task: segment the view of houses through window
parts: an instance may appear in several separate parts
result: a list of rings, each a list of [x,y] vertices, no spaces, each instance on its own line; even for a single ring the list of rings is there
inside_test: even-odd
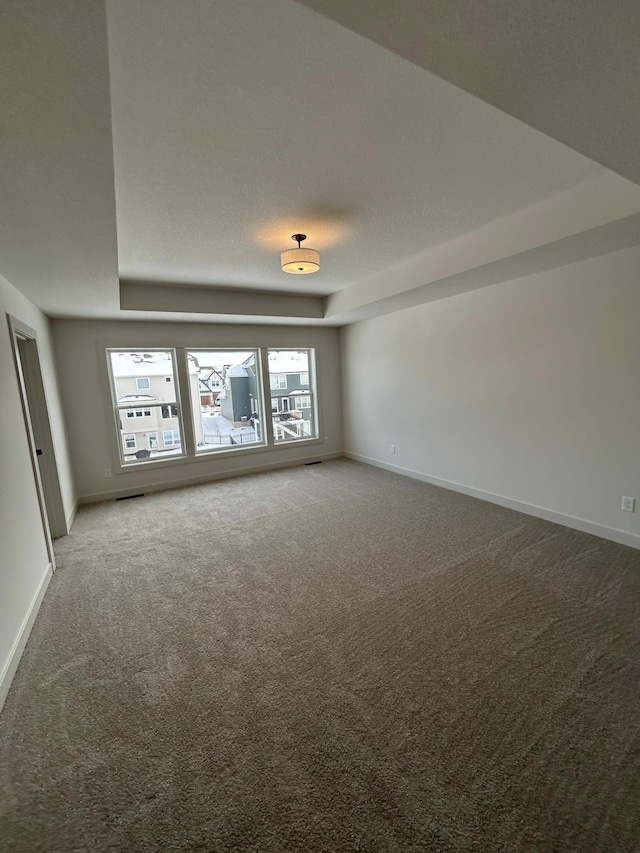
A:
[[[279,443],[317,435],[312,387],[310,385],[310,353],[307,349],[302,351],[282,350],[268,350],[268,361],[274,440]]]
[[[258,444],[263,443],[263,428],[260,407],[260,392],[259,360],[257,351],[188,351],[188,364],[197,370],[198,384],[196,395],[191,385],[191,397],[196,425],[197,451],[204,452],[225,446]]]
[[[317,436],[313,354],[311,350],[179,350],[175,351],[155,350],[148,351],[108,350],[108,359],[121,460],[124,464],[155,460],[167,456],[186,455],[182,438],[184,406],[188,406],[193,420],[195,453],[209,453],[232,447],[247,447],[266,444],[269,439],[264,420],[261,358],[266,359],[269,385],[271,429],[274,443],[278,444]],[[188,378],[188,396],[181,401],[175,358],[185,358]]]
[[[174,455],[182,453],[180,408],[175,396],[175,369],[172,351],[153,350],[149,352],[109,351],[109,357],[116,414],[120,432],[119,439],[123,461],[139,461],[162,455]]]

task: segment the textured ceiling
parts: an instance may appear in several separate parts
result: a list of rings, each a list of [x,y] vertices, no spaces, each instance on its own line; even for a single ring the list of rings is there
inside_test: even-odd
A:
[[[329,294],[402,259],[452,239],[602,173],[596,164],[413,64],[289,0],[243,0],[239,2],[178,2],[171,0],[109,0],[108,17],[120,277],[126,279],[258,288]],[[291,246],[290,234],[301,230],[308,234],[308,244],[322,252],[322,270],[313,276],[287,276],[279,270],[279,252]]]
[[[628,0],[553,3],[549,0],[523,0],[515,6],[505,0],[320,0],[105,0],[78,0],[0,0],[0,273],[51,316],[255,323],[340,324],[611,251],[640,243],[640,188],[549,138],[560,139],[605,164],[637,165],[637,33]],[[278,256],[300,229],[322,253],[322,270],[314,276],[286,276],[279,271]]]

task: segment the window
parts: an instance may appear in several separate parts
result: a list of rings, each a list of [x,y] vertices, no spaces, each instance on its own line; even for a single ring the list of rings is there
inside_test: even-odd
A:
[[[170,456],[183,455],[180,442],[181,414],[180,403],[176,396],[174,352],[169,350],[136,351],[132,350],[107,350],[107,360],[109,371],[115,422],[121,436],[120,445],[120,461],[122,465],[145,464]],[[165,409],[176,421],[178,439],[159,447],[158,433],[153,431],[153,427],[161,424]],[[124,423],[129,430],[137,428],[139,437],[130,432],[125,434]],[[134,459],[130,452],[137,447],[141,449]],[[157,390],[152,394],[152,381],[155,376],[157,380],[154,386]],[[170,382],[162,381],[169,376]],[[138,425],[134,425],[136,421],[143,421]]]
[[[180,348],[143,351],[131,349],[106,349],[115,433],[111,448],[119,454],[120,471],[132,466],[193,459],[202,454],[248,450],[296,441],[317,439],[319,433],[314,350],[274,349],[263,348],[190,350]],[[177,376],[177,358],[184,367]]]
[[[317,437],[317,420],[315,410],[315,391],[311,386],[308,394],[289,396],[274,395],[271,400],[274,440],[276,444],[308,438]],[[289,387],[293,390],[303,390],[304,386],[310,386],[310,378],[313,374],[313,350],[268,350],[268,359],[271,391],[275,391]]]
[[[270,374],[270,384],[271,390],[287,390],[287,378],[285,374]]]
[[[180,431],[178,430],[163,430],[163,442],[165,446],[169,447],[174,446],[178,446],[181,444]]]
[[[262,377],[258,350],[231,350],[187,351],[187,360],[190,382],[191,409],[194,414],[194,424],[196,453],[211,453],[234,446],[257,446],[265,443],[262,414]],[[217,396],[215,408],[210,406],[210,395],[215,387]],[[224,389],[218,394],[220,388]]]

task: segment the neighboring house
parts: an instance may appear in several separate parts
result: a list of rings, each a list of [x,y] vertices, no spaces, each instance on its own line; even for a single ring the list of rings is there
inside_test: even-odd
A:
[[[270,351],[269,358],[271,412],[276,440],[287,440],[313,434],[313,395],[310,383],[308,353],[304,351]],[[253,354],[243,362],[232,366],[226,371],[225,388],[219,398],[222,415],[236,425],[259,421],[258,399],[255,358]]]
[[[129,402],[132,407],[120,410],[120,426],[124,458],[143,457],[152,454],[174,452],[182,447],[178,407],[176,402],[175,379],[171,354],[163,352],[144,353],[132,352],[118,352],[112,359],[112,371],[115,384],[118,406]],[[190,397],[194,411],[197,443],[202,441],[202,428],[197,366],[189,361]]]
[[[313,397],[309,375],[309,357],[306,351],[299,352],[283,350],[269,353],[269,364],[271,407],[276,438],[283,439],[300,437],[313,434]]]
[[[253,421],[259,421],[259,414],[256,371],[255,357],[252,353],[245,361],[230,367],[226,370],[225,385],[218,399],[222,415],[234,425],[238,426]]]
[[[224,388],[224,383],[225,367],[209,368],[200,369],[198,374],[199,378],[198,380],[200,397],[201,406],[213,406],[217,404],[218,397]]]

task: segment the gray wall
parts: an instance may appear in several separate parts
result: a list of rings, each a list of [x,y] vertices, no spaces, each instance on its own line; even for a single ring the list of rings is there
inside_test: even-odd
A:
[[[327,454],[341,454],[342,437],[339,347],[338,329],[317,327],[291,327],[107,321],[53,320],[52,325],[56,355],[62,381],[62,395],[79,497],[84,500],[94,500],[147,488],[159,488],[288,463],[301,462]],[[248,449],[242,452],[221,453],[184,464],[168,467],[151,465],[104,479],[104,469],[113,466],[109,448],[109,430],[113,429],[110,401],[104,389],[105,347],[170,347],[185,346],[195,350],[209,348],[248,348],[259,346],[290,348],[315,347],[317,364],[321,443],[281,446],[271,449]]]
[[[538,514],[640,547],[640,513],[621,512],[621,496],[640,497],[640,370],[640,249],[630,249],[348,326],[342,330],[345,450],[357,457],[470,493]]]

